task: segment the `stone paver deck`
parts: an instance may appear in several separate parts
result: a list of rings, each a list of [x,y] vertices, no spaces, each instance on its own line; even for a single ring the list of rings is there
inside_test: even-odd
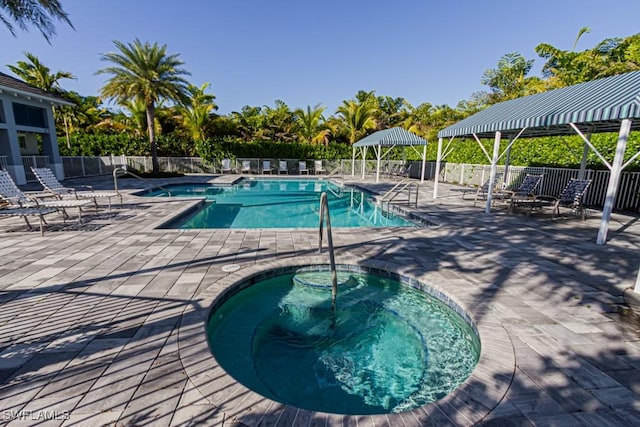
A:
[[[506,215],[504,208],[487,215],[452,186],[442,185],[441,198],[432,201],[430,182],[420,186],[420,206],[409,211],[437,225],[407,229],[334,230],[337,263],[383,267],[447,292],[477,324],[484,348],[479,366],[458,391],[440,401],[408,413],[371,417],[346,416],[303,411],[273,402],[242,388],[217,367],[206,346],[202,320],[216,294],[246,277],[272,268],[328,262],[317,251],[317,229],[249,230],[156,230],[158,225],[196,201],[141,198],[132,194],[145,185],[129,178],[119,180],[125,194],[124,205],[85,214],[83,224],[49,215],[45,236],[27,230],[20,218],[0,219],[0,422],[12,426],[39,424],[55,426],[142,425],[175,426],[202,425],[353,426],[490,425],[640,425],[640,344],[638,319],[624,309],[622,291],[634,284],[640,261],[640,223],[637,216],[613,215],[607,246],[595,245],[601,214],[592,210],[586,222],[572,217],[553,219],[548,215]],[[238,176],[195,176],[157,182],[231,182]],[[375,182],[352,181],[380,194],[392,187],[393,182]],[[113,188],[107,176],[90,180],[95,188]],[[239,264],[240,270],[228,274],[223,266]],[[65,185],[85,184],[85,180],[68,180]]]

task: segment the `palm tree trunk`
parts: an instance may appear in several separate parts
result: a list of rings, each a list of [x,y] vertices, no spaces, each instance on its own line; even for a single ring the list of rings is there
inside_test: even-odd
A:
[[[157,147],[156,140],[154,123],[155,117],[155,107],[153,103],[147,105],[146,113],[147,117],[147,121],[149,137],[151,150],[152,164],[152,171],[154,175],[159,174],[159,165],[157,155]]]

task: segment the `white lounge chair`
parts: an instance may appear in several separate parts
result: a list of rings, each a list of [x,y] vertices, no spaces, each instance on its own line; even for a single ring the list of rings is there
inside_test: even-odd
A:
[[[285,160],[280,160],[279,163],[278,174],[288,174],[288,170],[287,161]]]
[[[262,173],[265,174],[267,173],[270,174],[273,172],[273,169],[271,165],[271,161],[269,160],[264,160],[262,164]]]
[[[21,208],[4,208],[0,209],[0,217],[12,217],[17,216],[23,218],[28,228],[31,229],[33,228],[30,223],[28,219],[29,216],[35,216],[39,217],[40,231],[41,235],[44,236],[44,224],[47,224],[43,216],[47,214],[56,212],[56,209],[52,208],[43,208],[37,207],[25,208]]]
[[[242,163],[241,174],[244,173],[251,173],[251,165],[249,160],[243,160]]]
[[[309,170],[307,169],[307,165],[306,161],[300,161],[299,164],[299,174],[309,174]]]
[[[122,204],[122,196],[119,192],[99,191],[94,191],[93,187],[85,185],[86,191],[78,191],[77,189],[65,187],[59,182],[57,178],[49,168],[37,168],[31,167],[31,169],[38,180],[43,186],[45,191],[60,196],[72,196],[78,199],[91,199],[97,209],[98,207],[97,198],[106,198],[108,201],[108,208],[111,212],[111,197],[119,197],[121,206]]]
[[[231,166],[231,159],[227,158],[223,158],[221,164],[221,173],[224,174],[225,172],[232,173],[233,171],[232,167]]]
[[[64,199],[46,200],[52,197],[52,193],[40,193],[36,195],[31,195],[31,197],[19,189],[9,174],[5,170],[0,170],[0,199],[4,200],[8,205],[7,207],[11,209],[28,208],[52,208],[61,211],[65,219],[69,217],[65,209],[74,207],[78,209],[78,220],[80,224],[82,220],[82,207],[92,202],[90,200],[68,199]]]
[[[322,174],[326,173],[326,171],[323,167],[322,162],[322,160],[315,160],[314,163],[314,168],[315,174]]]

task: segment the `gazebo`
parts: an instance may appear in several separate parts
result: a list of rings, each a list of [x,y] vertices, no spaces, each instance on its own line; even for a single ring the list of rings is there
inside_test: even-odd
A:
[[[368,147],[372,147],[376,155],[376,182],[379,182],[379,177],[382,158],[386,157],[396,146],[404,147],[409,146],[419,155],[422,160],[421,175],[421,182],[424,182],[424,175],[426,164],[426,154],[427,140],[416,135],[400,127],[395,127],[379,131],[373,133],[353,144],[352,175],[355,175],[355,167],[356,151],[360,149],[362,156],[362,176],[364,179],[365,173],[366,154]],[[422,152],[417,150],[415,146],[423,146]]]
[[[440,131],[438,135],[438,146],[433,198],[437,198],[439,165],[452,150],[452,144],[455,138],[473,138],[479,143],[491,165],[489,189],[494,186],[498,160],[505,155],[508,160],[511,148],[518,138],[532,138],[544,136],[579,135],[584,142],[580,176],[585,173],[588,150],[592,150],[611,171],[599,230],[596,243],[601,245],[606,243],[608,227],[617,192],[621,171],[639,156],[640,152],[632,153],[630,159],[624,162],[628,136],[631,131],[640,129],[640,70],[596,80],[496,104]],[[618,132],[618,139],[612,164],[594,147],[590,140],[592,133]],[[480,142],[482,138],[495,140],[491,156]],[[500,154],[500,142],[504,138],[509,141],[505,150]],[[490,212],[492,202],[490,193],[486,202],[485,212]],[[444,139],[448,139],[447,145],[443,147]]]

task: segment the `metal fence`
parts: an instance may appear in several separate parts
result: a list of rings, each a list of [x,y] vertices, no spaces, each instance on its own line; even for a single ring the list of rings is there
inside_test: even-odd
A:
[[[151,157],[133,156],[64,157],[62,159],[65,177],[70,178],[107,174],[111,174],[115,167],[124,165],[142,172],[152,171]],[[579,177],[578,169],[510,166],[506,174],[504,166],[498,166],[498,171],[504,174],[503,187],[508,188],[516,188],[526,174],[543,174],[543,179],[538,193],[548,195],[559,195],[570,179]],[[438,181],[467,186],[480,186],[489,178],[490,166],[486,165],[451,163],[443,163],[438,174]],[[221,161],[207,162],[198,157],[159,157],[160,170],[168,172],[189,173],[221,173],[222,166]],[[635,212],[640,211],[640,172],[622,172],[614,209]],[[277,173],[279,161],[286,161],[288,173],[297,173],[299,161],[306,161],[309,169],[313,172],[315,159],[240,158],[232,159],[232,169],[240,174],[244,161],[249,163],[249,173],[263,174],[263,161],[269,160]],[[586,205],[598,208],[604,205],[610,172],[606,170],[586,170],[584,178],[593,180],[584,200]],[[321,160],[324,172],[344,176],[351,175],[352,169],[357,177],[362,175],[362,160],[341,159],[343,160]],[[47,156],[24,156],[23,160],[27,181],[35,181],[30,166],[43,167],[48,166],[49,162]],[[427,162],[424,178],[432,181],[436,176],[435,162]],[[421,162],[413,161],[408,175],[413,178],[420,178]],[[365,175],[370,176],[376,172],[376,160],[365,160]],[[398,166],[402,161],[382,161],[382,174]],[[0,156],[0,166],[6,169],[7,161],[6,156]]]

